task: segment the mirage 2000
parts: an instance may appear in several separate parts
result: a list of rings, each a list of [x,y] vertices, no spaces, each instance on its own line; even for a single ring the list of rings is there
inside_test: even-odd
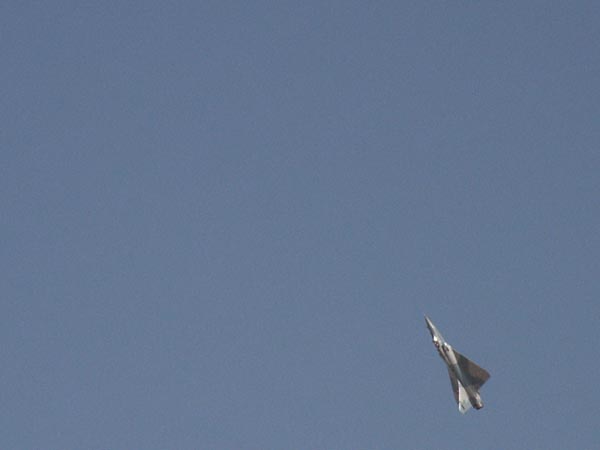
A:
[[[459,411],[464,414],[472,406],[476,409],[481,409],[483,405],[479,391],[482,385],[491,377],[487,371],[456,351],[448,344],[429,318],[425,316],[426,323],[432,337],[433,342],[439,354],[447,366],[454,395]]]

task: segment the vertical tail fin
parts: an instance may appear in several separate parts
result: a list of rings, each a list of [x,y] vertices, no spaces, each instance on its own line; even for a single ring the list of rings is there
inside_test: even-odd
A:
[[[467,393],[465,389],[458,379],[457,379],[452,371],[448,369],[449,374],[453,392],[456,402],[457,402],[459,411],[464,415],[472,406]]]

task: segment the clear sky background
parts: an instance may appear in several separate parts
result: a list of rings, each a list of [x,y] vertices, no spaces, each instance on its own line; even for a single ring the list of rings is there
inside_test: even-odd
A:
[[[421,1],[141,1],[4,1],[0,6],[1,93],[0,112],[0,295],[0,449],[593,449],[600,443],[600,273],[600,5],[594,1],[425,2]],[[432,344],[422,316],[426,313],[457,349],[490,371],[492,377],[482,390],[485,408],[462,416],[455,405],[446,371]]]

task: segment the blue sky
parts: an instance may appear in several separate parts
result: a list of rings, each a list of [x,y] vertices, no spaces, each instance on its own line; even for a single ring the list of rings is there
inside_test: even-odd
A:
[[[1,294],[0,339],[2,402],[0,448],[89,449],[447,449],[596,448],[600,439],[599,343],[600,95],[600,6],[595,2],[250,2],[206,1],[3,2],[0,8],[2,102],[0,109]],[[485,408],[462,416],[454,405],[446,370],[432,346],[422,317],[426,312],[450,342],[493,375],[482,391]]]

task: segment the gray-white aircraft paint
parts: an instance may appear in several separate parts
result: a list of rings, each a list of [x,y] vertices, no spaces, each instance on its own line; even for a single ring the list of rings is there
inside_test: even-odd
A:
[[[483,405],[479,391],[482,385],[491,377],[487,371],[456,351],[448,344],[429,318],[425,316],[426,323],[432,337],[433,342],[439,354],[446,364],[450,378],[455,399],[458,404],[458,408],[461,413],[466,413],[472,405],[475,409],[481,409]]]

